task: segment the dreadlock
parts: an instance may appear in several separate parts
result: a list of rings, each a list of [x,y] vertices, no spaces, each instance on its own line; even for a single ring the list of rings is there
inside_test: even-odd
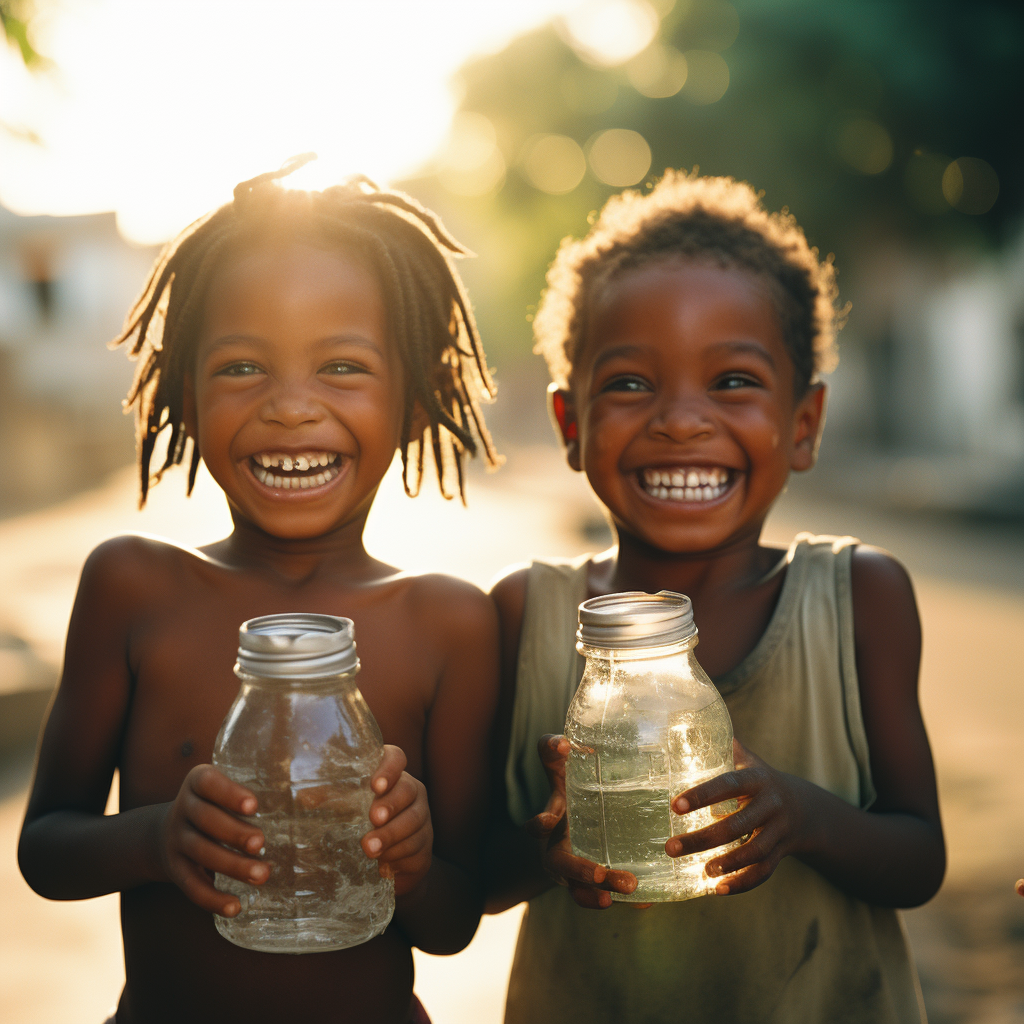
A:
[[[185,383],[194,366],[207,286],[226,251],[242,242],[257,243],[270,232],[296,231],[322,238],[369,262],[382,287],[391,338],[398,348],[407,376],[402,437],[403,485],[409,497],[418,494],[423,480],[425,448],[430,447],[443,497],[452,498],[455,486],[465,503],[464,457],[482,448],[487,465],[497,467],[499,459],[481,413],[480,402],[493,400],[496,391],[465,290],[452,259],[468,254],[432,213],[401,192],[383,190],[362,175],[318,193],[283,189],[275,182],[316,157],[307,153],[235,187],[232,201],[192,223],[163,249],[112,347],[127,343],[129,356],[139,363],[124,406],[135,409],[141,508],[151,487],[170,466],[182,463],[189,438],[183,420]],[[169,430],[166,457],[154,474],[151,466],[157,439]],[[192,438],[187,493],[193,489],[200,459],[199,449]],[[417,407],[426,415],[427,424],[420,432]]]

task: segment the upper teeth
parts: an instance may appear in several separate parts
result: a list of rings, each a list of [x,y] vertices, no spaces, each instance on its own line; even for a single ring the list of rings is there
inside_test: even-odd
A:
[[[336,461],[338,457],[337,453],[318,451],[311,451],[296,455],[268,452],[259,454],[253,457],[265,468],[279,467],[286,471],[298,470],[303,471],[320,466],[326,466]]]
[[[653,496],[664,499],[695,501],[705,501],[718,497],[727,490],[730,471],[724,468],[687,467],[676,467],[667,469],[645,469],[642,474],[644,489]]]

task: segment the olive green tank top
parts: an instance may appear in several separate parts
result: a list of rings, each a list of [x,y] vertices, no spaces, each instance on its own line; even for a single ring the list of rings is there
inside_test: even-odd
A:
[[[920,989],[899,913],[848,896],[802,862],[786,857],[767,882],[745,894],[660,904],[643,911],[621,903],[599,912],[578,908],[564,888],[555,888],[530,901],[519,936],[507,998],[505,1024],[663,1024],[825,1024],[921,1024],[925,1018]],[[788,551],[781,594],[765,634],[741,664],[716,682],[730,712],[737,738],[774,767],[806,778],[857,807],[868,808],[874,799],[855,663],[850,564],[855,539],[800,535]],[[562,732],[567,708],[582,675],[583,661],[574,648],[578,605],[586,596],[586,560],[569,563],[532,563],[528,576],[506,780],[510,814],[519,824],[543,809],[550,790],[535,749],[541,734]]]

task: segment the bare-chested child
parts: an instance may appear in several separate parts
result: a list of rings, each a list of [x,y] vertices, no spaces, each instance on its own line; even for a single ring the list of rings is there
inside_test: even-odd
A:
[[[21,869],[34,890],[51,899],[82,899],[120,891],[126,975],[116,1022],[406,1022],[426,1019],[413,990],[412,945],[437,953],[457,952],[471,939],[483,907],[475,844],[484,811],[488,729],[497,693],[497,625],[491,601],[471,585],[441,575],[408,575],[369,556],[361,541],[364,523],[383,475],[400,449],[410,495],[422,482],[424,445],[432,447],[442,490],[462,487],[462,458],[480,446],[495,459],[477,404],[493,391],[473,319],[451,257],[461,251],[428,210],[360,179],[319,193],[286,190],[274,182],[279,172],[241,184],[232,201],[190,227],[160,257],[122,335],[140,360],[131,398],[138,411],[142,499],[146,497],[155,442],[165,429],[171,437],[161,472],[191,450],[190,487],[201,458],[227,497],[234,526],[228,537],[194,551],[144,536],[123,536],[100,545],[85,564],[70,624],[62,680],[47,721],[19,850]],[[395,919],[382,936],[352,949],[296,956],[250,952],[218,936],[212,914],[238,914],[238,900],[213,888],[214,870],[257,885],[268,876],[259,830],[236,817],[253,813],[256,797],[209,766],[213,741],[239,686],[232,672],[239,624],[254,616],[297,611],[337,614],[353,619],[362,667],[359,684],[387,743],[362,848],[396,876]],[[115,768],[120,772],[120,813],[103,815]]]

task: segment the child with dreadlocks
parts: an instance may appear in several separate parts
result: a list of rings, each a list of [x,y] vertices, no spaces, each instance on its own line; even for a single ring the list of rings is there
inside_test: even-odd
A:
[[[536,563],[505,576],[495,587],[503,639],[499,821],[489,865],[491,911],[529,898],[510,982],[505,1024],[541,1021],[722,1024],[922,1021],[919,989],[897,909],[920,904],[935,894],[944,872],[944,849],[932,762],[917,698],[920,628],[910,579],[892,556],[847,537],[798,536],[788,551],[761,543],[762,525],[791,472],[812,468],[823,418],[825,386],[816,375],[830,364],[836,315],[833,267],[819,260],[790,215],[770,215],[747,184],[669,172],[649,195],[626,193],[610,200],[588,236],[559,249],[535,323],[538,347],[551,369],[553,410],[571,469],[584,472],[616,531],[616,547],[572,564]],[[736,769],[673,797],[677,814],[736,798],[740,809],[705,828],[665,839],[665,854],[676,857],[746,840],[708,862],[718,895],[637,911],[610,898],[636,889],[634,875],[573,856],[565,818],[564,761],[569,745],[559,734],[583,667],[573,645],[579,602],[609,592],[665,590],[688,594],[701,635],[700,660],[724,697],[734,723]]]
[[[456,952],[471,939],[482,907],[476,849],[465,837],[479,834],[485,798],[488,729],[498,689],[497,622],[491,601],[473,586],[444,576],[406,574],[369,556],[361,542],[364,523],[383,475],[400,448],[408,494],[422,484],[425,445],[431,445],[442,493],[463,492],[462,459],[481,445],[490,463],[496,459],[478,404],[494,392],[469,306],[451,257],[463,251],[432,214],[398,192],[380,191],[364,178],[321,192],[286,191],[273,181],[297,163],[238,186],[232,201],[188,228],[160,256],[120,338],[140,360],[130,399],[137,409],[142,501],[147,493],[156,439],[169,433],[168,452],[155,478],[190,452],[189,490],[201,458],[227,497],[234,526],[228,537],[193,551],[144,536],[118,537],[94,550],[84,568],[69,628],[63,676],[44,730],[18,858],[33,889],[51,899],[79,899],[120,891],[126,977],[116,1022],[337,1021],[403,1023],[427,1019],[414,995],[411,945],[436,953]],[[396,879],[397,911],[386,933],[356,948],[296,957],[249,952],[218,936],[212,914],[236,915],[240,902],[212,886],[213,871],[258,885],[268,877],[261,831],[239,818],[254,813],[256,797],[209,765],[215,736],[238,688],[232,671],[239,623],[256,615],[310,610],[354,619],[362,666],[359,685],[389,745],[378,774],[362,849]],[[114,769],[120,771],[120,813],[103,816]]]

